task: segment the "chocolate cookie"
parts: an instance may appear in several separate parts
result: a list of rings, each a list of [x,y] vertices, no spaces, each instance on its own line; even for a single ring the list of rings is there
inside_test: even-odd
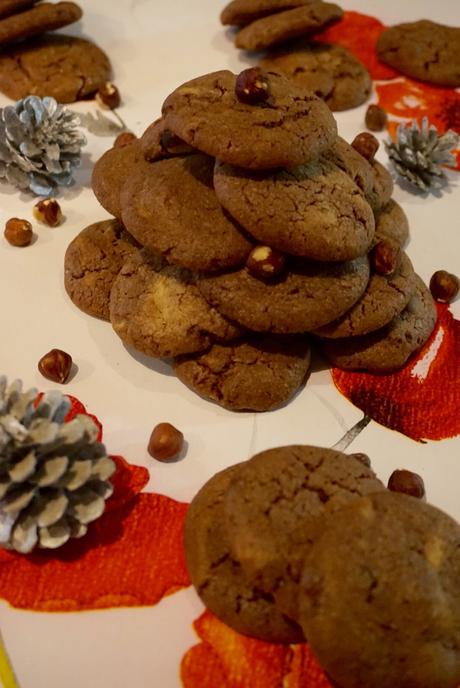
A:
[[[314,93],[325,101],[332,111],[341,111],[356,107],[364,103],[369,97],[372,87],[372,80],[365,66],[351,53],[345,48],[337,44],[310,43],[304,41],[297,44],[270,54],[260,61],[260,67],[265,70],[282,74],[291,80],[298,86]]]
[[[303,35],[311,35],[320,31],[329,24],[342,18],[343,10],[338,6],[332,3],[319,1],[310,3],[306,5],[267,16],[253,22],[239,31],[235,38],[235,44],[237,48],[253,51],[258,51]]]
[[[159,118],[152,123],[145,131],[141,137],[140,142],[143,153],[145,159],[150,162],[179,155],[186,155],[196,151],[193,148],[184,142],[166,128],[163,118]]]
[[[231,552],[240,562],[243,569],[261,588],[275,595],[279,607],[293,619],[297,615],[296,602],[296,588],[302,569],[302,562],[312,537],[317,519],[322,520],[330,510],[334,510],[362,495],[385,489],[372,470],[357,459],[334,450],[308,446],[293,445],[269,450],[260,453],[244,464],[232,479],[224,499],[225,517]]]
[[[353,259],[366,253],[370,248],[374,234],[375,223],[372,211],[359,189],[344,172],[326,159],[322,159],[288,170],[275,170],[268,173],[253,172],[217,162],[214,174],[214,187],[219,200],[237,221],[260,242],[284,252],[321,261],[340,261]]]
[[[379,162],[375,160],[371,166],[373,173],[371,189],[367,192],[366,197],[372,208],[377,212],[384,207],[390,202],[393,191],[394,185],[391,175],[385,167]]]
[[[454,688],[460,683],[460,597],[458,593],[460,570],[460,527],[454,520],[439,510],[412,497],[385,491],[355,500],[323,522],[307,554],[299,595],[300,618],[311,648],[323,668],[338,685],[348,688]]]
[[[35,39],[9,47],[7,52],[0,53],[0,91],[12,99],[17,100],[32,94],[42,97],[51,96],[61,103],[71,103],[90,95],[99,89],[111,77],[111,66],[109,60],[103,51],[93,43],[85,39],[59,34],[53,35],[47,34]]]
[[[401,246],[405,245],[409,238],[409,224],[406,216],[400,205],[391,199],[381,210],[376,212],[376,227],[374,239],[374,243],[377,243],[383,239],[389,239],[397,243]]]
[[[239,101],[235,94],[236,76],[229,71],[220,71],[197,78],[176,89],[166,100],[163,106],[163,113],[167,127],[187,143],[224,162],[251,169],[267,169],[277,167],[291,167],[316,158],[334,143],[337,133],[337,127],[331,112],[323,102],[315,96],[296,87],[283,77],[276,75],[268,75],[270,99],[262,104],[251,105]]]
[[[125,146],[112,148],[105,152],[94,166],[92,176],[92,189],[97,199],[104,209],[112,215],[120,219],[122,214],[121,201],[121,193],[130,178],[139,171],[146,173],[150,165],[144,161],[139,141],[135,141]]]
[[[230,323],[206,302],[195,285],[195,278],[192,272],[168,264],[159,257],[143,250],[129,257],[112,285],[110,304],[110,320],[115,331],[124,343],[150,356],[167,357],[204,350],[215,341],[228,341],[240,335],[242,330]]]
[[[1,0],[0,5],[0,16],[1,18],[16,14],[23,11],[28,9],[34,5],[39,0]]]
[[[331,149],[324,154],[324,157],[333,163],[349,176],[362,192],[368,201],[375,200],[375,193],[373,190],[375,176],[373,168],[365,158],[355,150],[352,146],[339,136]]]
[[[279,333],[290,333],[312,331],[337,318],[350,308],[363,294],[369,279],[369,265],[367,257],[362,257],[349,262],[333,264],[310,264],[292,265],[280,280],[272,284],[263,282],[250,275],[246,269],[233,273],[200,278],[198,285],[201,292],[209,302],[225,315],[252,330]]]
[[[0,46],[2,46],[46,32],[55,30],[78,21],[82,16],[82,11],[80,7],[72,2],[61,2],[53,3],[43,2],[29,9],[0,20]]]
[[[291,9],[309,4],[317,0],[232,0],[221,12],[220,18],[223,25],[229,25],[244,26],[260,18],[285,10]]]
[[[377,43],[377,50],[379,59],[406,75],[422,81],[438,85],[456,88],[460,86],[460,28],[442,25],[428,20],[421,20],[416,22],[397,25],[386,29],[381,34]]]
[[[90,315],[109,320],[109,310],[110,292],[114,281],[127,258],[137,251],[139,245],[117,220],[106,220],[97,222],[83,229],[68,246],[65,256],[64,265],[64,282],[67,293],[76,306]]]
[[[185,523],[185,551],[188,570],[194,587],[207,608],[226,624],[238,632],[267,642],[288,644],[302,642],[303,635],[298,626],[278,611],[271,597],[256,587],[251,579],[244,574],[238,561],[231,556],[226,535],[223,510],[223,499],[231,479],[238,474],[242,464],[238,464],[214,475],[197,494],[190,504]]]
[[[385,326],[403,311],[414,293],[416,285],[416,277],[411,263],[406,254],[402,254],[399,266],[391,276],[384,276],[377,274],[372,274],[365,292],[359,301],[346,313],[337,320],[316,330],[315,334],[329,338],[350,337],[368,334]]]
[[[237,225],[235,221],[226,214],[220,204],[213,188],[214,159],[200,153],[184,157],[175,157],[140,166],[134,170],[125,184],[121,195],[122,219],[129,232],[143,245],[153,251],[162,254],[169,262],[192,269],[214,271],[243,265],[253,246]]]
[[[274,335],[256,336],[252,335],[228,344],[215,344],[206,352],[191,356],[184,356],[176,360],[174,366],[176,374],[182,382],[202,396],[230,410],[270,411],[284,404],[291,398],[304,382],[310,366],[310,350],[308,341],[304,336],[288,337],[281,337]]]
[[[360,369],[378,373],[385,373],[394,371],[402,367],[406,363],[410,356],[421,348],[430,336],[436,322],[437,314],[433,299],[429,291],[420,278],[416,276],[416,287],[415,292],[404,311],[385,327],[367,335],[342,339],[331,339],[322,341],[322,349],[332,364],[340,368],[354,370]]]

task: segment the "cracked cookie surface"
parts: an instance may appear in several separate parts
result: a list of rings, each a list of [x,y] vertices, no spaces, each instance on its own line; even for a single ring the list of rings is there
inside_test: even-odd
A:
[[[339,261],[348,260],[361,256],[369,250],[374,234],[375,221],[372,211],[359,189],[344,172],[325,158],[287,170],[276,170],[269,173],[252,172],[217,162],[214,174],[214,187],[221,203],[241,225],[260,242],[288,253],[320,261]]]
[[[226,344],[214,344],[208,351],[192,356],[185,356],[174,361],[175,371],[180,380],[198,394],[231,410],[269,411],[284,404],[292,397],[305,381],[310,365],[310,350],[308,341],[304,336],[286,337],[271,335],[254,335]]]
[[[109,310],[110,292],[115,279],[128,257],[137,251],[139,245],[117,220],[106,220],[92,224],[81,231],[69,245],[66,251],[64,262],[64,282],[66,291],[74,304],[79,308],[90,315],[109,320]]]
[[[235,39],[235,44],[237,48],[253,51],[261,50],[299,36],[312,34],[318,32],[331,23],[339,20],[343,15],[343,10],[337,5],[323,1],[307,3],[307,5],[269,15],[255,21],[246,26],[237,33]]]
[[[339,508],[357,497],[385,489],[372,470],[355,458],[334,450],[309,446],[294,445],[261,452],[241,466],[240,471],[232,478],[224,499],[225,519],[232,554],[237,558],[246,574],[253,578],[261,588],[274,595],[278,605],[289,617],[295,619],[297,615],[296,589],[302,568],[302,561],[308,548],[317,520],[321,522],[328,512]]]
[[[322,340],[321,346],[323,351],[332,364],[342,369],[359,370],[381,373],[392,372],[402,367],[413,353],[417,351],[425,344],[434,328],[437,318],[437,313],[432,296],[420,277],[416,276],[416,284],[415,291],[407,306],[396,318],[383,328],[362,336],[339,339]]]
[[[147,171],[150,165],[144,160],[139,140],[125,146],[112,148],[105,152],[95,164],[93,170],[91,183],[93,191],[97,199],[104,209],[116,218],[121,219],[121,193],[129,178],[139,170]]]
[[[187,567],[193,584],[198,594],[204,603],[219,619],[238,632],[267,642],[288,644],[302,642],[303,635],[299,627],[278,611],[271,597],[256,587],[251,579],[244,574],[239,563],[230,553],[225,529],[223,509],[223,499],[230,481],[239,471],[242,464],[237,464],[214,475],[201,489],[192,501],[187,513],[184,536]]]
[[[236,76],[229,71],[224,70],[199,77],[182,85],[167,98],[163,106],[163,114],[167,127],[190,145],[224,162],[251,169],[267,169],[277,167],[291,167],[316,158],[333,144],[337,136],[337,127],[331,112],[325,103],[312,94],[296,87],[283,77],[273,74],[268,75],[270,98],[264,104],[250,105],[239,101],[235,94]]]
[[[300,265],[290,264],[288,271],[275,283],[266,283],[250,275],[246,269],[231,273],[200,278],[197,283],[200,290],[207,300],[226,316],[252,330],[279,333],[294,333],[312,331],[331,321],[335,320],[352,306],[363,294],[369,279],[369,262],[366,255],[352,261],[340,263],[304,263]]]
[[[401,206],[392,199],[375,214],[376,222],[376,227],[374,239],[375,244],[384,239],[389,239],[397,243],[401,246],[405,245],[409,238],[409,225],[408,220]]]
[[[167,357],[204,350],[215,341],[228,341],[242,334],[241,329],[228,321],[205,301],[195,285],[195,275],[187,270],[168,264],[159,256],[154,255],[143,249],[130,257],[124,264],[112,287],[110,302],[110,320],[115,331],[124,343],[147,355],[155,357]]]
[[[169,262],[192,269],[214,271],[241,266],[245,261],[253,245],[242,232],[235,221],[225,213],[217,198],[213,186],[214,159],[199,152],[185,157],[175,157],[140,166],[134,170],[126,181],[121,195],[122,219],[129,232],[144,246],[164,256]]]
[[[460,527],[453,519],[434,507],[412,497],[385,491],[364,497],[347,505],[322,523],[307,553],[299,594],[300,619],[312,650],[324,669],[337,684],[353,688],[455,688],[460,682],[460,597],[457,592],[460,573]]]
[[[384,276],[377,274],[371,274],[368,285],[362,297],[350,310],[337,320],[315,331],[318,336],[329,338],[349,337],[363,335],[376,330],[385,326],[404,310],[415,291],[416,281],[414,270],[410,260],[406,254],[402,254],[399,265],[395,271],[389,276]]]
[[[381,33],[377,43],[377,52],[380,59],[404,74],[419,80],[437,85],[456,88],[460,86],[460,28],[442,25],[428,20],[422,20],[417,22],[397,25],[386,29]]]
[[[60,2],[54,3],[42,2],[33,7],[7,17],[0,20],[0,48],[16,41],[25,39],[50,31],[58,29],[78,21],[82,16],[82,10],[78,5],[72,2]]]
[[[372,83],[369,73],[365,67],[355,56],[342,46],[333,44],[299,42],[298,44],[269,54],[259,62],[260,66],[263,70],[272,71],[283,74],[300,87],[311,91],[326,102],[332,111],[339,111],[354,108],[364,103],[369,97],[372,87]]]
[[[100,48],[90,41],[80,38],[58,34],[46,34],[37,38],[9,47],[7,51],[0,53],[0,91],[16,101],[28,95],[47,96],[54,97],[59,103],[71,103],[95,92],[111,78],[111,66],[108,58]]]
[[[221,12],[220,18],[223,25],[229,25],[244,26],[262,17],[286,10],[310,4],[317,0],[232,0]]]

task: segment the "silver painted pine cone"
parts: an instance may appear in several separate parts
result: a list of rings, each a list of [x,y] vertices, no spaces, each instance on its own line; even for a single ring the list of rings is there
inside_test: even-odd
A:
[[[434,125],[429,126],[428,119],[424,117],[420,128],[416,121],[409,125],[402,123],[397,130],[397,138],[396,142],[385,143],[387,153],[393,162],[398,173],[420,189],[424,191],[439,188],[445,183],[446,177],[443,166],[455,166],[457,160],[451,151],[459,144],[459,135],[451,129],[441,136]]]
[[[26,554],[36,547],[56,549],[73,537],[82,537],[87,531],[87,525],[101,516],[105,508],[105,501],[113,492],[109,479],[115,470],[115,464],[107,455],[104,445],[97,441],[98,429],[92,418],[80,414],[69,422],[63,423],[71,404],[67,397],[56,391],[45,393],[37,405],[33,404],[38,394],[35,388],[22,393],[22,382],[16,379],[9,387],[5,377],[0,377],[0,546]]]

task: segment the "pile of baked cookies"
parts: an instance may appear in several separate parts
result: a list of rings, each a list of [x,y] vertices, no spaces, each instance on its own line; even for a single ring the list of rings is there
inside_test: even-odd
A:
[[[222,621],[239,632],[269,642],[292,644],[307,640],[333,685],[342,688],[457,688],[460,682],[460,598],[457,591],[460,572],[460,526],[452,518],[417,498],[387,490],[374,473],[365,454],[348,455],[332,450],[306,446],[290,446],[264,451],[248,461],[233,466],[213,476],[196,495],[188,511],[185,529],[186,558],[191,579],[201,599]]]
[[[65,286],[73,302],[86,312],[109,320],[122,342],[149,356],[172,358],[177,376],[199,394],[230,409],[266,411],[284,404],[304,383],[310,364],[310,347],[313,340],[334,366],[385,373],[399,368],[426,342],[435,324],[436,311],[430,294],[402,249],[409,233],[403,210],[391,199],[393,181],[384,167],[374,159],[367,138],[354,148],[338,136],[334,117],[324,101],[277,74],[253,68],[236,76],[227,70],[206,75],[181,85],[164,101],[161,118],[153,123],[140,139],[110,149],[94,166],[93,189],[102,206],[115,218],[87,227],[69,246],[65,261]]]
[[[73,2],[37,2],[37,0],[1,0],[0,8],[0,91],[16,101],[29,95],[54,97],[59,103],[71,103],[95,92],[108,81],[111,75],[111,67],[109,59],[101,49],[92,42],[78,37],[49,33],[79,21],[83,14],[82,9]]]
[[[360,60],[343,46],[311,40],[329,25],[340,20],[344,12],[338,5],[320,0],[232,0],[221,12],[220,18],[223,25],[235,27],[234,42],[236,47],[252,52],[263,52],[257,63],[263,70],[277,72],[292,80],[297,86],[311,91],[324,100],[333,111],[345,110],[359,106],[369,98],[372,87],[372,81],[368,70]]]

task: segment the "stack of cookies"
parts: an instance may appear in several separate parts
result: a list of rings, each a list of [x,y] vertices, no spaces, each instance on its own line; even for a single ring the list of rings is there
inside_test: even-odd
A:
[[[307,446],[288,446],[263,452],[214,476],[196,495],[188,511],[185,527],[186,560],[192,581],[204,604],[225,623],[239,632],[269,642],[291,644],[307,640],[331,680],[341,688],[457,688],[460,681],[460,526],[444,513],[414,497],[391,492],[376,478],[367,457]]]
[[[162,118],[154,122],[139,140],[107,151],[94,167],[93,188],[100,203],[115,219],[88,227],[71,244],[66,255],[65,286],[74,303],[92,315],[108,318],[124,343],[150,356],[171,357],[178,377],[196,392],[230,409],[266,411],[285,403],[300,388],[309,370],[311,336],[336,366],[382,372],[398,369],[428,339],[436,319],[433,300],[400,248],[408,236],[407,222],[401,209],[391,200],[392,178],[378,162],[370,161],[338,136],[335,121],[326,103],[277,74],[264,75],[256,68],[234,75],[226,70],[200,77],[181,86],[165,100]]]
[[[95,92],[110,79],[111,67],[108,58],[97,46],[90,41],[75,37],[48,33],[78,21],[82,16],[82,9],[74,2],[62,2],[52,3],[33,0],[1,0],[0,8],[0,91],[15,100],[31,95],[54,97],[60,103],[71,103]]]
[[[302,88],[311,91],[324,100],[333,111],[345,110],[359,106],[368,99],[373,84],[368,71],[356,56],[340,45],[321,43],[310,40],[328,25],[341,19],[344,12],[337,5],[316,0],[232,0],[221,13],[221,24],[239,27],[234,39],[236,47],[251,51],[264,51],[265,55],[258,63],[262,69],[284,75]]]

